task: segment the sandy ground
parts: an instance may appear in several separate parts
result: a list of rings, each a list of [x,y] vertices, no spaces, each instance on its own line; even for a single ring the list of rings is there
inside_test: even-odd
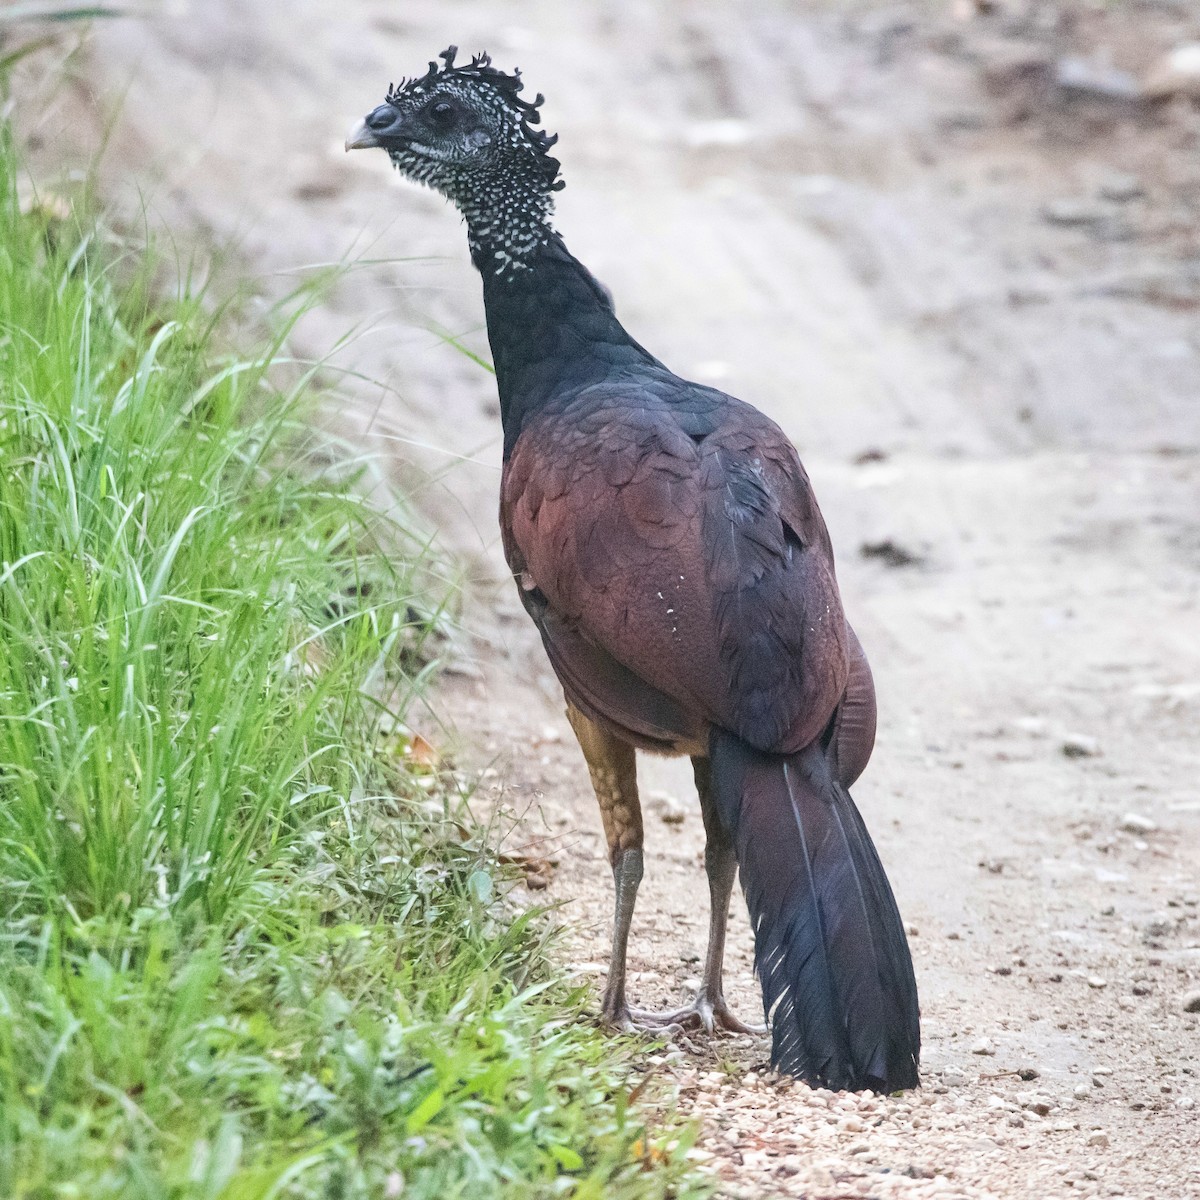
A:
[[[72,65],[74,83],[42,100],[31,77],[17,116],[48,168],[91,138],[123,95],[102,169],[115,204],[141,203],[180,239],[228,245],[278,293],[308,264],[364,258],[297,333],[298,351],[320,357],[352,326],[360,332],[335,361],[360,373],[330,424],[372,442],[466,566],[475,668],[449,680],[443,702],[456,727],[426,733],[484,775],[478,804],[515,815],[513,843],[556,861],[542,898],[561,905],[571,970],[602,978],[612,894],[598,819],[552,678],[503,573],[494,518],[500,434],[491,379],[442,340],[448,333],[483,351],[482,312],[461,229],[438,198],[396,185],[382,156],[340,154],[345,127],[449,42],[489,50],[547,94],[568,182],[557,222],[574,250],[612,287],[626,325],[674,369],[757,402],[796,439],[838,548],[844,600],[877,672],[882,726],[873,764],[855,790],[910,923],[925,1025],[924,1090],[905,1099],[825,1097],[765,1073],[766,1041],[731,1037],[647,1051],[647,1068],[682,1085],[680,1105],[705,1121],[699,1151],[731,1197],[1200,1197],[1200,1016],[1184,1013],[1184,996],[1200,987],[1200,158],[1200,108],[1181,100],[1141,107],[1121,92],[1171,46],[1200,38],[1200,12],[1185,0],[1124,3],[580,3],[204,0],[150,21],[106,23]],[[701,821],[685,767],[649,761],[644,774],[649,856],[632,949],[634,996],[654,1004],[681,1001],[697,975],[706,922]],[[739,910],[728,956],[737,1008],[756,1016],[748,929]]]

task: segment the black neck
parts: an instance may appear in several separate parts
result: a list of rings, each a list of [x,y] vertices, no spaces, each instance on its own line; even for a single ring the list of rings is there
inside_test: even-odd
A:
[[[563,394],[566,386],[573,392],[605,378],[623,365],[652,364],[656,361],[628,335],[615,316],[607,293],[548,226],[542,226],[545,236],[518,263],[496,258],[486,240],[471,238],[472,257],[483,278],[485,310],[500,399],[506,458],[527,419]]]

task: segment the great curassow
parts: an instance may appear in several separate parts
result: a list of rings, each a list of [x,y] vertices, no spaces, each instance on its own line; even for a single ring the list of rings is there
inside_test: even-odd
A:
[[[681,379],[634,341],[617,320],[609,294],[571,254],[549,222],[560,163],[548,153],[556,139],[534,128],[543,99],[523,100],[520,73],[504,74],[484,54],[456,67],[453,46],[421,76],[395,86],[347,141],[347,148],[382,147],[403,174],[446,195],[465,217],[472,260],[482,276],[488,333],[497,377],[504,437],[500,517],[506,559],[565,693],[567,712],[589,767],[609,846],[616,891],[615,930],[601,1017],[620,1030],[682,1024],[746,1031],[725,1002],[722,981],[725,930],[733,879],[739,867],[754,931],[757,969],[773,1037],[772,1064],[819,1087],[885,1091],[918,1086],[919,1012],[909,947],[888,880],[848,789],[866,766],[875,738],[875,691],[864,652],[843,614],[828,535],[805,471],[783,431],[754,407],[716,390]],[[711,918],[702,985],[691,1007],[658,1016],[629,1008],[625,986],[627,940],[643,865],[643,828],[635,775],[635,749],[691,756],[705,827]]]

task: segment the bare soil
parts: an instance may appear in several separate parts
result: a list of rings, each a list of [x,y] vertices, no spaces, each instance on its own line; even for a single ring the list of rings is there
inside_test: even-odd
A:
[[[283,291],[301,265],[339,260],[352,246],[365,260],[298,331],[298,351],[320,356],[352,325],[361,331],[335,361],[360,373],[330,425],[372,443],[466,566],[473,663],[445,686],[456,728],[426,734],[483,774],[478,804],[514,816],[513,846],[557,864],[532,875],[568,930],[568,969],[600,981],[607,955],[611,890],[598,816],[548,668],[504,575],[494,517],[500,438],[492,379],[441,339],[446,332],[485,353],[479,292],[455,218],[435,196],[396,186],[383,156],[341,155],[344,128],[450,41],[522,66],[560,134],[566,180],[558,221],[571,246],[612,288],[625,324],[673,368],[756,402],[796,439],[838,547],[843,596],[876,671],[882,722],[874,761],[855,790],[910,923],[924,1017],[924,1090],[901,1098],[831,1097],[771,1076],[763,1038],[691,1039],[647,1050],[646,1064],[705,1124],[698,1151],[731,1197],[1200,1197],[1200,1016],[1183,1010],[1200,974],[1200,109],[1182,98],[1144,106],[1116,85],[1145,78],[1166,49],[1200,37],[1200,10],[1185,0],[916,3],[556,3],[203,0],[156,19],[99,26],[69,88],[17,114],[48,164],[89,139],[124,92],[103,167],[115,203],[142,202],[183,241],[211,238]],[[701,824],[686,765],[647,761],[648,868],[634,929],[632,992],[646,1004],[679,1003],[698,976],[707,916]],[[759,1005],[744,914],[737,913],[728,954],[735,1007],[752,1019]],[[1092,87],[1064,86],[1064,61],[1092,70]]]

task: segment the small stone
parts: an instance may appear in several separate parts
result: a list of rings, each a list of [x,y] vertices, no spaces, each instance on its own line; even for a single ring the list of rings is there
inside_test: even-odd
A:
[[[1068,197],[1049,201],[1040,209],[1043,220],[1050,224],[1065,227],[1079,227],[1100,224],[1110,215],[1104,206],[1086,198],[1072,198]],[[1099,751],[1080,751],[1073,753],[1068,747],[1069,741],[1063,744],[1063,753],[1070,757],[1088,756]]]
[[[1148,73],[1144,89],[1145,94],[1152,99],[1163,100],[1178,96],[1200,99],[1200,42],[1179,44],[1158,60]]]
[[[861,557],[880,559],[887,567],[904,568],[924,565],[926,560],[923,554],[891,538],[885,538],[877,541],[861,543],[859,550]]]
[[[1097,975],[1092,975],[1087,978],[1087,983],[1090,988],[1099,990],[1107,987],[1107,980]]]
[[[1031,1066],[1026,1066],[1018,1069],[1017,1074],[1022,1081],[1028,1082],[1038,1078],[1040,1073],[1037,1069]]]
[[[1190,1096],[1182,1096],[1177,1099],[1175,1103],[1177,1108],[1184,1110],[1190,1110],[1194,1108],[1195,1104],[1194,1098]]]
[[[1181,1003],[1182,1008],[1185,1013],[1200,1013],[1200,990],[1193,990],[1184,994]]]
[[[988,91],[997,96],[1027,93],[1050,77],[1053,65],[1051,56],[1044,48],[1026,43],[1014,44],[1006,40],[993,44],[985,43],[981,45],[983,81]]]
[[[1120,829],[1125,832],[1142,835],[1153,833],[1158,829],[1157,823],[1150,818],[1138,813],[1131,812],[1122,815],[1119,825]]]
[[[1102,1131],[1095,1131],[1088,1135],[1087,1146],[1102,1148],[1109,1146],[1109,1139],[1107,1134]]]
[[[686,808],[680,800],[668,792],[657,790],[650,792],[647,797],[650,804],[657,809],[661,820],[667,825],[680,825],[684,823],[687,813]]]
[[[1114,172],[1105,178],[1099,185],[1099,193],[1103,198],[1118,203],[1126,203],[1139,198],[1145,195],[1145,191],[1140,181],[1135,175],[1118,172]]]
[[[1044,1097],[1035,1094],[1023,1099],[1022,1104],[1025,1109],[1041,1117],[1045,1117],[1051,1112],[1053,1107],[1049,1100]]]
[[[1078,1099],[1084,1099],[1089,1097],[1092,1089],[1089,1083],[1080,1083],[1073,1088],[1073,1095]]]
[[[1136,103],[1141,97],[1141,90],[1136,79],[1130,74],[1103,63],[1076,56],[1065,56],[1055,64],[1055,84],[1065,98],[1086,101],[1099,101],[1122,104]]]
[[[996,1051],[993,1043],[988,1037],[983,1037],[975,1042],[971,1047],[970,1053],[983,1056],[993,1056]]]
[[[1101,755],[1099,740],[1090,735],[1079,733],[1066,733],[1063,738],[1061,749],[1063,755],[1070,758],[1095,757]]]
[[[919,931],[917,925],[910,923],[905,923],[905,932],[908,937],[914,938],[919,936]]]

